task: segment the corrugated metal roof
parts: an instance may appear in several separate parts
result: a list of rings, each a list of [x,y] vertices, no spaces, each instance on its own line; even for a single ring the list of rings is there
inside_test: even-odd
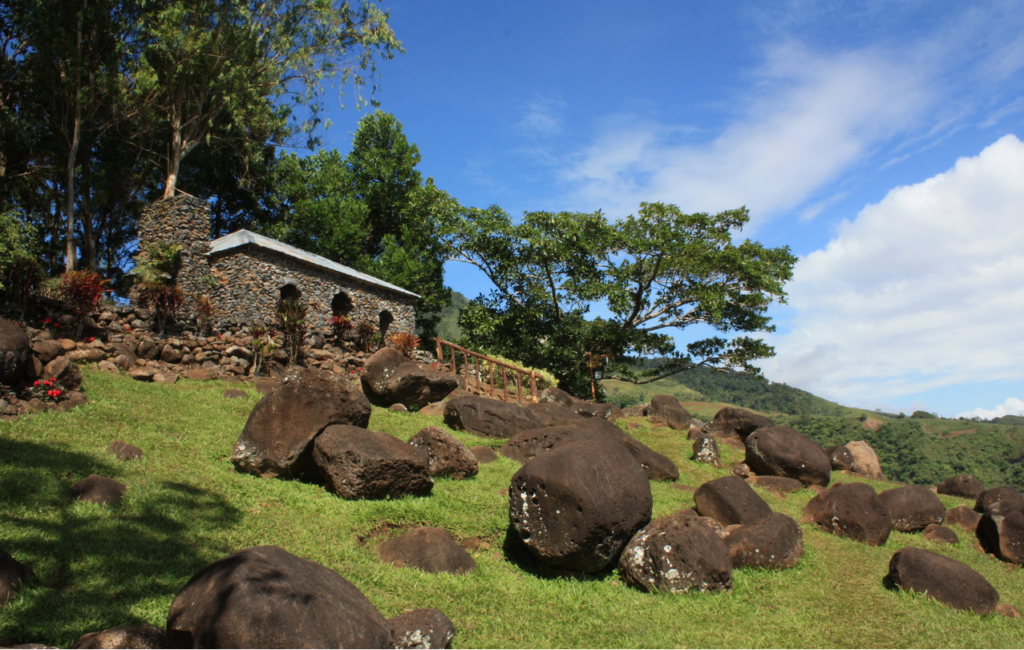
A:
[[[289,256],[304,262],[348,276],[365,283],[385,288],[395,292],[414,297],[419,299],[419,295],[407,290],[323,257],[300,249],[250,231],[242,229],[215,240],[211,242],[210,255],[246,245],[251,244]]]

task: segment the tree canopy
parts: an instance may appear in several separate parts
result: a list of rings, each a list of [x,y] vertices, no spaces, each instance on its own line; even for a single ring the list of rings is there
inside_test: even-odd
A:
[[[785,301],[784,286],[796,260],[787,247],[769,248],[748,239],[735,244],[731,237],[750,220],[746,208],[717,213],[686,214],[672,204],[642,203],[637,215],[613,222],[598,214],[529,212],[517,224],[499,207],[467,211],[448,225],[447,236],[453,260],[476,266],[496,287],[472,302],[463,312],[459,322],[471,344],[554,372],[563,387],[579,396],[590,393],[589,360],[607,354],[616,377],[632,381],[648,381],[698,365],[758,372],[751,362],[775,353],[761,338],[710,336],[688,344],[685,351],[677,350],[671,332],[704,323],[722,334],[772,331],[766,308],[774,301]],[[642,374],[635,371],[638,358],[658,356],[665,361]],[[597,317],[586,317],[592,309],[601,311]]]

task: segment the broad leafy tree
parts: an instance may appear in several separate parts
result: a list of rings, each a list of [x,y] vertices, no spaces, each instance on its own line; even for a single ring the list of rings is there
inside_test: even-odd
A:
[[[772,301],[785,301],[784,287],[796,260],[787,247],[770,249],[748,239],[736,244],[732,238],[750,219],[745,208],[712,214],[686,214],[671,204],[643,203],[636,215],[613,223],[599,213],[529,213],[517,224],[500,208],[470,211],[450,224],[447,235],[453,260],[477,266],[496,287],[488,294],[480,296],[461,314],[460,325],[473,345],[552,371],[567,390],[581,397],[589,393],[588,359],[602,354],[617,377],[636,382],[651,381],[698,365],[757,372],[751,362],[775,353],[763,340],[745,334],[773,330],[766,312]],[[722,334],[703,338],[678,351],[672,334],[696,324],[708,325]],[[654,356],[663,360],[643,373],[634,372],[637,360]]]

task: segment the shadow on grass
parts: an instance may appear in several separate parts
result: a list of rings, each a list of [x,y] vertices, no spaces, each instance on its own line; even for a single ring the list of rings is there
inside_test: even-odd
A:
[[[129,489],[125,504],[112,507],[72,502],[68,488],[79,477],[92,473],[117,476],[117,467],[92,456],[32,442],[0,439],[0,524],[0,544],[18,560],[34,566],[36,579],[23,585],[18,597],[5,607],[0,622],[0,637],[8,641],[69,646],[82,634],[116,626],[152,623],[162,627],[171,598],[193,574],[226,552],[212,533],[238,523],[241,513],[220,495],[190,484],[166,481]]]
[[[513,527],[508,525],[502,547],[506,559],[523,571],[538,578],[547,579],[564,579],[576,581],[586,581],[603,580],[614,571],[616,563],[612,563],[605,569],[599,572],[592,573],[563,569],[546,564],[536,557],[522,540]]]

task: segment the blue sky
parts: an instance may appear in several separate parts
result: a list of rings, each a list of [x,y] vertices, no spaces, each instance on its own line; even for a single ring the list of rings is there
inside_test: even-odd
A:
[[[424,157],[419,169],[466,206],[499,205],[515,216],[531,210],[602,211],[612,219],[636,212],[640,201],[664,201],[695,213],[748,206],[753,221],[742,234],[772,246],[789,245],[799,257],[788,304],[774,307],[776,357],[763,363],[765,375],[848,405],[908,412],[919,408],[945,415],[1024,413],[1024,286],[1024,2],[1009,2],[631,2],[591,0],[492,2],[399,0],[379,3],[391,11],[391,24],[408,52],[380,65],[380,108],[395,115]],[[347,151],[361,113],[348,95],[345,109],[333,110],[323,145]],[[487,288],[486,281],[463,265],[448,266],[448,284],[471,298]]]

